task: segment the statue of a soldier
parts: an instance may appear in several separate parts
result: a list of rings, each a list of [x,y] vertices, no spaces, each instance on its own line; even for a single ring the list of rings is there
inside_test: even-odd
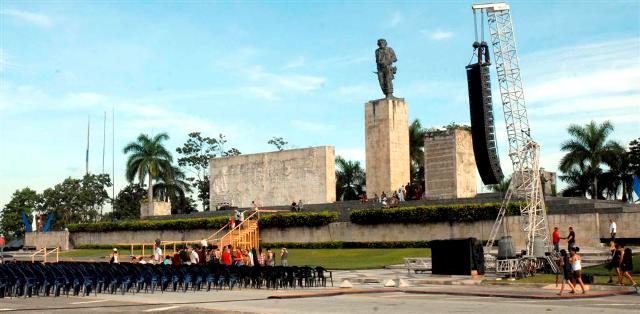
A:
[[[393,85],[392,81],[396,72],[396,67],[393,66],[393,63],[397,61],[395,53],[393,49],[389,47],[387,47],[387,43],[385,39],[380,39],[376,42],[379,48],[375,51],[377,67],[377,72],[379,83],[383,93],[385,94],[385,97],[389,98],[393,97]]]

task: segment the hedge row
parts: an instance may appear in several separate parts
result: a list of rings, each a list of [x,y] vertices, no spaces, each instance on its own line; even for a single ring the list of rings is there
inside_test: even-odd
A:
[[[424,248],[428,248],[428,241],[397,241],[375,242],[354,242],[332,241],[330,242],[312,242],[308,243],[298,242],[263,243],[260,245],[264,248],[268,247],[277,248],[285,247],[292,249],[331,249],[354,248]]]
[[[354,242],[333,241],[329,242],[312,242],[310,243],[294,242],[261,243],[261,248],[279,248],[284,247],[292,249],[330,249],[353,248],[378,248],[382,249],[393,248],[428,248],[429,241],[397,241],[375,242]],[[76,246],[76,249],[102,249],[108,251],[113,248],[117,248],[122,251],[129,251],[132,247],[128,245],[92,244]],[[134,250],[140,250],[142,246],[138,245],[134,245]],[[150,250],[152,246],[148,245],[144,248]]]
[[[335,212],[321,212],[317,213],[286,213],[263,216],[259,220],[259,228],[278,228],[301,227],[315,227],[324,226],[337,221],[339,215]]]
[[[355,224],[368,225],[380,224],[401,223],[405,224],[414,223],[439,223],[443,222],[458,223],[465,223],[483,220],[493,220],[497,217],[501,204],[499,203],[485,203],[481,204],[434,205],[430,206],[423,206],[386,209],[362,210],[355,210],[350,213],[350,221]],[[523,204],[521,203],[510,203],[507,209],[506,215],[519,215],[519,207]]]
[[[218,229],[227,224],[229,218],[225,216],[220,217],[206,218],[176,219],[166,220],[137,220],[123,221],[116,223],[105,222],[82,224],[70,224],[68,228],[70,232],[97,232],[120,231],[162,230],[180,230],[203,229]],[[282,214],[266,215],[260,218],[259,222],[260,228],[282,228],[308,226],[310,227],[323,226],[336,221],[338,217],[337,213],[322,212],[320,213],[286,213]]]

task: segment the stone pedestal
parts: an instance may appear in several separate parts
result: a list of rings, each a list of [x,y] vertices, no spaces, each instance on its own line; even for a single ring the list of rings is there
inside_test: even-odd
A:
[[[155,201],[152,203],[154,204],[153,209],[150,208],[149,203],[145,202],[141,202],[140,206],[141,218],[149,216],[171,215],[171,202]]]
[[[408,105],[401,97],[368,101],[365,105],[365,130],[366,152],[366,188],[368,196],[372,198],[375,192],[379,195],[384,191],[389,196],[395,191],[409,182],[410,176],[409,138],[408,121]]]
[[[471,134],[470,130],[460,129],[449,129],[451,130],[428,132],[425,138],[424,151],[425,149],[425,193],[427,198],[464,198],[477,196],[477,170],[474,155]]]

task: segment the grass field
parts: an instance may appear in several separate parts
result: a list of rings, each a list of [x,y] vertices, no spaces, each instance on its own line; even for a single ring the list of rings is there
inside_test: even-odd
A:
[[[430,256],[430,249],[426,248],[404,248],[400,249],[289,249],[289,265],[306,265],[323,266],[329,269],[364,269],[381,268],[387,265],[398,264],[403,263],[403,257],[426,257]],[[111,253],[109,250],[99,249],[79,249],[62,253],[60,256],[64,258],[87,259],[107,260],[107,256]],[[130,254],[129,250],[119,250],[121,261],[128,260]],[[144,255],[151,256],[151,250],[146,250]],[[141,251],[138,250],[133,253],[137,256],[141,255]],[[275,250],[274,253],[279,254],[279,250]]]

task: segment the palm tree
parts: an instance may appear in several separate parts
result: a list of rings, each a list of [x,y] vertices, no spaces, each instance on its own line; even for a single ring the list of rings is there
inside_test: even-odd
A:
[[[610,178],[610,183],[608,189],[609,194],[612,194],[615,200],[619,189],[621,186],[622,194],[622,201],[625,202],[632,196],[632,186],[634,171],[631,162],[630,153],[626,151],[624,147],[619,146],[614,149],[613,158],[609,164],[609,170],[603,174]]]
[[[412,181],[416,182],[420,182],[424,179],[424,175],[420,175],[424,173],[424,140],[426,133],[426,129],[423,128],[420,121],[416,118],[409,126],[409,138],[410,160],[410,176]]]
[[[587,176],[590,187],[589,193],[594,200],[598,197],[598,178],[602,173],[601,164],[609,165],[614,158],[615,151],[620,145],[616,142],[607,140],[607,137],[613,132],[614,128],[610,122],[606,121],[601,124],[592,121],[584,126],[573,124],[569,126],[568,132],[573,138],[562,143],[561,150],[568,153],[560,160],[560,170],[565,173],[573,171],[582,171],[583,175]]]
[[[491,185],[490,184],[489,189],[493,192],[504,194],[508,191],[511,181],[511,176],[510,176],[503,178],[503,179],[500,183]]]
[[[131,184],[137,177],[141,185],[144,183],[145,178],[148,178],[148,185],[147,200],[153,210],[153,180],[157,178],[163,173],[167,174],[172,173],[172,157],[169,151],[164,147],[162,142],[170,138],[166,133],[161,133],[151,138],[145,134],[138,135],[136,142],[132,142],[126,145],[123,151],[126,154],[132,153],[127,160],[126,171],[126,178]]]
[[[363,188],[365,184],[365,173],[358,161],[348,161],[340,156],[336,156],[336,194],[340,200],[356,200],[363,192]]]
[[[188,204],[187,193],[191,193],[191,188],[184,172],[178,167],[172,165],[170,171],[161,172],[158,177],[157,182],[153,187],[154,196],[165,201],[171,201],[172,212],[179,213],[186,213],[183,205]]]

